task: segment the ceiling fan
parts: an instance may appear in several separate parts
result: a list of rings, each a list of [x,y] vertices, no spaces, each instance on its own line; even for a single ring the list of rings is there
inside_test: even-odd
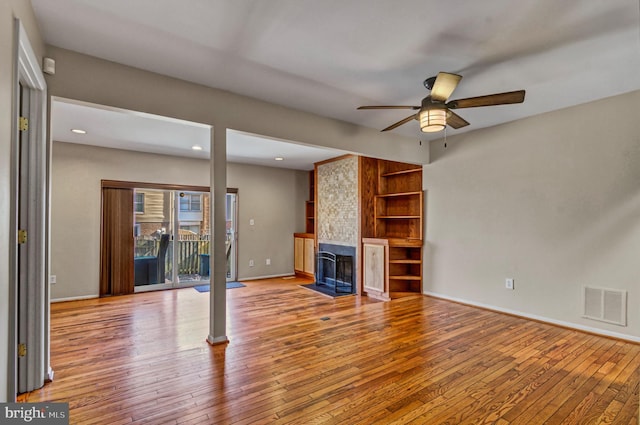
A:
[[[522,103],[525,97],[525,90],[514,91],[447,101],[463,77],[459,75],[440,71],[437,76],[426,79],[423,84],[432,93],[423,99],[420,106],[383,105],[379,106],[359,106],[357,110],[376,109],[407,109],[419,111],[381,130],[386,131],[392,130],[414,119],[419,120],[422,132],[428,132],[441,131],[448,125],[455,129],[461,128],[470,124],[451,110],[455,109]]]

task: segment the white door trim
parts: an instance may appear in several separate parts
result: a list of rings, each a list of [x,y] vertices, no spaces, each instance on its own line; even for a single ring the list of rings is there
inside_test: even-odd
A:
[[[41,387],[52,375],[49,365],[49,296],[48,275],[49,265],[48,176],[49,152],[47,148],[46,129],[47,97],[45,80],[24,28],[19,20],[14,19],[15,36],[13,98],[12,107],[13,127],[11,167],[12,174],[11,215],[10,239],[13,244],[10,255],[10,339],[13,343],[9,345],[8,398],[15,397],[15,393],[27,391]],[[28,151],[27,170],[21,170],[19,164],[19,106],[20,84],[26,89],[30,126],[26,136]],[[28,263],[26,270],[21,270],[18,261],[17,231],[18,227],[18,201],[21,197],[27,196],[27,216],[26,223],[28,238],[26,248]],[[18,342],[27,343],[27,356],[21,371],[21,378],[19,383],[17,353]],[[19,172],[27,181],[28,193],[19,193]],[[18,289],[19,277],[22,272],[25,277],[22,287]],[[25,295],[18,305],[18,291]],[[22,336],[17,330],[22,328]]]

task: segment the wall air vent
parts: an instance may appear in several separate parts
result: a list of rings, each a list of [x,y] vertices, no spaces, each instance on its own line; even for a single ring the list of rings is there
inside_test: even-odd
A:
[[[583,296],[583,317],[608,323],[626,326],[626,320],[627,292],[621,290],[601,288],[589,287],[585,286]]]

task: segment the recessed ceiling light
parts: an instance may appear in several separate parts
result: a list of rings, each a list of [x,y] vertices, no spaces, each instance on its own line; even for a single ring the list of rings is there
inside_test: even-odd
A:
[[[203,150],[202,146],[198,145],[193,145],[192,148],[192,150],[199,151]]]
[[[86,134],[87,132],[85,130],[79,129],[71,129],[71,132],[78,134]]]
[[[285,159],[282,157],[276,157],[275,160],[278,161],[282,161]]]

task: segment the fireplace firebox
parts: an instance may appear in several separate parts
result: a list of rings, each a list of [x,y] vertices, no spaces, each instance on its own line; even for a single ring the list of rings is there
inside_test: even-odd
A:
[[[319,251],[316,256],[316,285],[329,287],[336,293],[354,293],[353,258],[353,256],[349,255],[336,254],[328,251]]]

